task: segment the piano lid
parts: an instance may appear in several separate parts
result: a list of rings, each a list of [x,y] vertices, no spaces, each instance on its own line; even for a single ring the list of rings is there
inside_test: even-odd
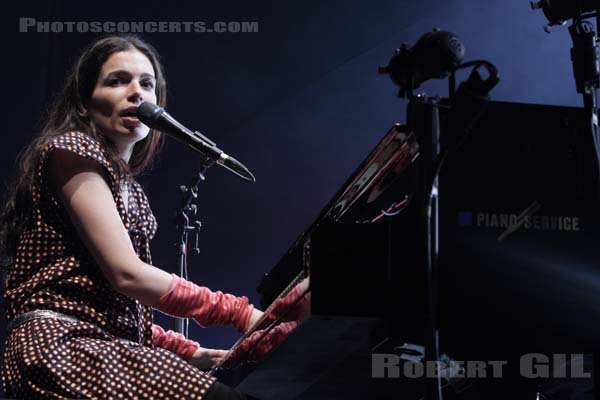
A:
[[[407,198],[411,196],[414,188],[411,183],[402,184],[407,172],[419,155],[419,147],[416,137],[407,126],[396,123],[387,133],[323,209],[317,218],[302,235],[298,238],[293,247],[305,242],[317,226],[323,223],[340,222],[375,222],[383,215],[398,211],[398,204],[406,204]]]
[[[417,179],[416,168],[412,168],[419,154],[419,146],[415,135],[405,125],[395,124],[390,129],[335,195],[327,204],[313,223],[303,232],[271,271],[265,275],[257,289],[261,297],[261,305],[266,308],[283,289],[300,271],[306,265],[305,254],[305,247],[316,228],[322,224],[340,222],[374,223],[385,218],[400,213],[409,203],[417,187]]]
[[[413,165],[419,154],[419,147],[416,136],[411,132],[407,126],[396,123],[387,133],[323,209],[317,218],[309,227],[296,241],[289,252],[294,248],[305,243],[315,229],[322,223],[345,222],[371,223],[377,221],[384,216],[395,215],[406,206],[415,189],[413,176],[407,173],[408,169]]]
[[[398,199],[392,198],[395,194],[388,191],[400,178],[418,156],[419,148],[415,135],[408,131],[406,126],[396,124],[388,132],[366,159],[359,167],[334,198],[333,202],[324,215],[317,220],[327,221],[340,221],[348,212],[352,208],[359,208],[363,211],[359,215],[364,215],[367,219],[358,222],[374,222],[384,209],[379,206],[386,204],[381,202],[382,198],[390,198],[389,207],[393,206],[396,199],[400,202],[405,198]],[[405,196],[409,195],[410,190],[406,189]]]

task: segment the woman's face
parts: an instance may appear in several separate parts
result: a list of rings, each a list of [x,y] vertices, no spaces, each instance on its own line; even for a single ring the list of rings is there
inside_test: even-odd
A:
[[[90,117],[101,133],[116,145],[122,157],[128,159],[135,143],[145,138],[148,134],[149,128],[140,122],[135,115],[136,108],[143,102],[157,103],[155,89],[156,85],[154,69],[150,61],[144,54],[137,50],[130,50],[113,53],[102,66],[97,82],[87,107]]]

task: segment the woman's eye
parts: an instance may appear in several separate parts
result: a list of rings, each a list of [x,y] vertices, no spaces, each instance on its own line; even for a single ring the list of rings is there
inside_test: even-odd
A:
[[[120,78],[112,78],[107,81],[107,85],[114,86],[118,85],[123,82],[122,81]]]
[[[150,88],[150,89],[154,88],[154,85],[152,81],[144,81],[143,83],[142,81],[142,86],[146,88]]]

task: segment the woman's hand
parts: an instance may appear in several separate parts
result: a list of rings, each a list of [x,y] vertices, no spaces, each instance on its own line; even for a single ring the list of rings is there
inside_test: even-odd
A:
[[[263,329],[254,332],[237,346],[231,353],[224,366],[226,368],[231,368],[240,362],[246,363],[262,361],[276,348],[284,342],[291,333],[299,324],[295,321],[289,321],[277,325],[268,331]]]
[[[226,350],[210,349],[199,347],[196,351],[188,361],[192,365],[200,369],[205,370],[211,368],[222,360],[226,356],[227,352]]]
[[[254,327],[258,320],[263,316],[264,312],[258,309],[254,308],[251,315],[246,331],[247,332],[253,327]]]

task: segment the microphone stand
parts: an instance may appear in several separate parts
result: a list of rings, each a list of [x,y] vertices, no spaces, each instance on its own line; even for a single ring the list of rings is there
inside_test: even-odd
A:
[[[419,124],[417,120],[427,120],[427,124],[419,138],[420,152],[422,156],[422,175],[421,181],[424,185],[424,223],[421,234],[424,235],[427,273],[429,323],[425,340],[425,363],[439,362],[440,358],[439,349],[439,337],[437,313],[437,278],[436,274],[439,252],[439,212],[438,181],[436,167],[440,158],[440,97],[431,98],[421,94],[413,95],[414,88],[412,76],[407,87],[400,90],[399,97],[406,96],[409,100],[407,113],[409,120],[409,125],[413,125],[413,130]],[[439,400],[443,399],[441,375],[436,373],[436,377],[425,376],[424,400]],[[423,117],[418,110],[420,104],[426,106],[427,114]],[[454,94],[454,74],[452,74],[450,93]]]
[[[198,241],[199,233],[202,225],[200,220],[195,220],[190,225],[190,216],[194,216],[197,212],[197,206],[192,202],[198,197],[198,187],[201,182],[205,180],[205,173],[215,162],[215,160],[207,157],[202,160],[199,172],[192,178],[188,186],[182,185],[180,189],[182,196],[182,200],[181,205],[177,212],[175,220],[178,240],[175,245],[177,249],[178,267],[178,273],[180,277],[187,279],[187,259],[188,245],[187,247],[188,235],[191,233],[195,235],[195,239],[194,252],[199,253]],[[175,318],[174,325],[174,331],[181,334],[188,339],[189,331],[189,318]]]
[[[456,78],[454,70],[449,77],[449,100],[445,101],[439,97],[429,98],[423,95],[414,96],[412,84],[406,89],[409,99],[408,109],[409,123],[418,134],[422,164],[422,178],[424,194],[424,224],[421,230],[425,240],[425,258],[427,269],[427,276],[429,316],[429,323],[426,336],[425,357],[426,362],[440,363],[440,343],[438,323],[438,275],[439,253],[439,200],[438,177],[445,160],[450,153],[458,147],[484,112],[489,102],[489,93],[499,80],[496,67],[487,61],[474,61],[458,65],[457,69],[475,66],[468,79],[456,90]],[[435,377],[425,377],[425,400],[441,400],[443,396],[441,374],[437,373]],[[441,129],[440,108],[448,108],[443,135]],[[477,70],[480,66],[485,66],[490,74],[488,80],[483,80]],[[425,105],[426,113],[418,111],[419,105]],[[423,120],[423,131],[416,129]]]
[[[590,144],[593,150],[594,160],[593,172],[594,192],[596,196],[600,196],[600,129],[598,123],[597,94],[597,90],[600,85],[600,76],[599,51],[597,43],[598,39],[593,24],[585,20],[581,17],[573,20],[573,25],[568,28],[574,45],[571,49],[571,55],[576,83],[577,92],[582,94],[583,98],[585,115],[589,125],[591,136]],[[600,14],[596,12],[596,18],[598,26],[600,26]]]
[[[598,38],[592,23],[583,19],[588,15],[580,15],[579,18],[575,18],[569,30],[573,43],[571,50],[571,55],[578,94],[583,94],[584,110],[589,125],[591,136],[591,144],[594,154],[593,178],[594,186],[593,191],[596,198],[600,197],[600,129],[598,123],[597,90],[600,85],[600,78],[599,49],[597,44]],[[592,355],[592,381],[594,398],[600,400],[600,354],[596,350]],[[596,11],[596,25],[600,27],[600,12]]]
[[[426,162],[424,181],[426,185],[425,218],[427,273],[428,278],[430,311],[430,335],[428,342],[429,351],[426,351],[426,361],[440,362],[438,316],[438,290],[437,277],[439,254],[439,199],[437,166],[440,159],[440,98],[434,98],[427,101],[431,107],[429,115],[430,136],[422,140],[430,140],[427,147],[429,147]],[[441,374],[437,373],[435,378],[426,377],[425,399],[442,399],[442,389]]]

